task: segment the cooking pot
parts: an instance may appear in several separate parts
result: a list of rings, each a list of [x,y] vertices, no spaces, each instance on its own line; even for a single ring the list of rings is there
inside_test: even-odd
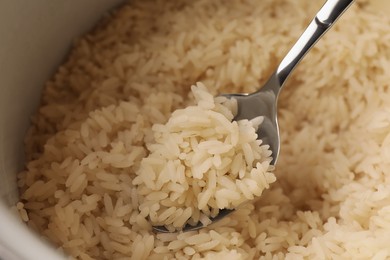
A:
[[[15,0],[15,1],[0,1],[0,259],[8,260],[25,259],[48,259],[52,260],[65,259],[65,256],[58,252],[36,234],[28,229],[11,209],[18,199],[16,176],[23,168],[23,140],[29,125],[29,118],[37,108],[44,83],[53,73],[66,56],[73,39],[88,31],[100,17],[109,10],[119,5],[124,0],[82,0],[78,1],[58,0],[41,0],[29,1]],[[371,7],[381,10],[390,10],[390,1],[382,0],[369,0]]]

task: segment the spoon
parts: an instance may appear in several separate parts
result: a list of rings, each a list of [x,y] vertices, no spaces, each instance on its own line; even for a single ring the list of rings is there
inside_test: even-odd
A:
[[[236,99],[238,106],[238,112],[233,120],[252,119],[259,116],[263,116],[264,120],[257,131],[258,137],[265,144],[269,145],[272,152],[272,159],[271,164],[275,165],[278,157],[280,146],[280,140],[279,129],[277,121],[277,102],[279,94],[286,80],[298,64],[307,53],[315,44],[332,26],[344,12],[355,0],[328,0],[322,7],[300,37],[281,62],[264,86],[254,93],[224,94],[223,96]],[[212,222],[218,221],[235,210],[233,209],[222,209],[216,217],[211,218]],[[187,224],[182,231],[191,231],[203,228],[203,224],[199,222],[197,225],[193,226]],[[170,232],[163,226],[152,226],[155,232],[166,233]]]

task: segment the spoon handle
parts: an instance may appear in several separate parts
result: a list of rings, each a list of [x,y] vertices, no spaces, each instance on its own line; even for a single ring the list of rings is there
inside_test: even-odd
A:
[[[274,76],[278,78],[280,89],[285,81],[297,65],[307,53],[315,44],[328,30],[354,1],[355,0],[328,0],[322,7],[318,12],[307,28],[300,37],[281,62],[276,71]]]

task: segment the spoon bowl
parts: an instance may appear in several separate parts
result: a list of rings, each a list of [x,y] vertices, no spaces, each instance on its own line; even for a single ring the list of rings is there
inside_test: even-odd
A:
[[[234,120],[239,120],[246,119],[250,120],[261,115],[264,119],[257,132],[258,138],[262,140],[263,144],[269,145],[272,152],[272,159],[271,164],[275,165],[279,154],[280,146],[280,140],[279,129],[277,119],[277,102],[279,94],[285,82],[296,66],[321,37],[325,34],[355,0],[328,0],[322,7],[297,41],[289,51],[266,83],[258,91],[248,94],[227,94],[221,95],[229,98],[233,98],[237,100],[238,110]],[[213,222],[217,221],[228,215],[234,211],[234,209],[221,209],[216,217],[210,219]],[[205,227],[199,222],[196,226],[187,225],[183,227],[183,231],[192,231]],[[170,232],[163,226],[153,226],[153,231],[161,233],[166,233]]]
[[[245,119],[252,119],[261,116],[263,117],[263,121],[257,131],[258,139],[262,140],[262,144],[269,145],[272,152],[272,159],[271,164],[275,165],[279,154],[280,144],[279,128],[277,120],[277,104],[278,92],[274,91],[274,89],[280,89],[281,86],[278,85],[277,79],[275,74],[273,74],[266,84],[257,92],[249,94],[226,94],[225,97],[236,99],[238,108],[237,113],[234,119],[237,121]]]

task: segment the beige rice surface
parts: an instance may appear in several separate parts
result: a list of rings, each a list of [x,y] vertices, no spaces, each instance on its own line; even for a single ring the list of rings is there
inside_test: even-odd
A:
[[[234,214],[200,231],[174,234],[153,234],[150,223],[139,211],[140,199],[133,183],[142,161],[149,154],[145,144],[154,141],[153,124],[165,124],[173,111],[194,103],[194,98],[190,93],[190,86],[201,80],[212,93],[250,92],[266,80],[278,61],[299,35],[323,1],[247,0],[144,1],[138,0],[130,3],[106,18],[94,31],[77,41],[67,61],[47,84],[43,93],[42,102],[27,136],[26,147],[27,162],[25,171],[19,175],[20,201],[17,205],[23,220],[62,251],[77,259],[377,259],[390,259],[390,90],[390,20],[384,16],[370,13],[359,0],[308,55],[289,80],[279,101],[280,108],[281,150],[275,174],[278,180],[265,190],[258,201],[242,205]]]

